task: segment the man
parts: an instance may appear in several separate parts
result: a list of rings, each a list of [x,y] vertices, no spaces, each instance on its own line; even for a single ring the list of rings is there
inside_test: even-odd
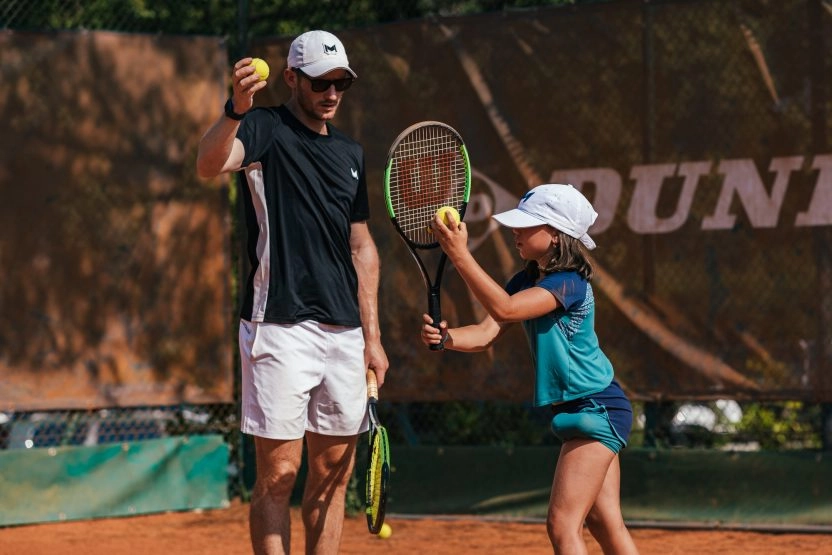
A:
[[[366,429],[366,370],[374,370],[381,385],[389,363],[380,339],[377,309],[379,257],[366,222],[369,212],[362,146],[331,125],[344,94],[356,77],[340,40],[326,31],[308,31],[292,42],[283,76],[292,97],[282,106],[253,109],[253,96],[267,85],[254,71],[250,58],[239,59],[233,70],[233,92],[222,115],[201,139],[196,167],[201,178],[241,170],[240,188],[248,234],[248,253],[252,266],[242,302],[239,335],[242,375],[242,432],[255,435],[256,477],[250,508],[250,531],[254,553],[289,553],[290,544],[289,500],[301,462],[304,437],[309,461],[302,505],[307,553],[337,553],[340,541],[347,484],[352,473],[357,435]]]

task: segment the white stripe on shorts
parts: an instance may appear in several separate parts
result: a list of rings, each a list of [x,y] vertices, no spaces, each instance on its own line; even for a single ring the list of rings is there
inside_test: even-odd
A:
[[[274,324],[240,320],[239,341],[242,376],[242,432],[260,437],[289,440],[302,438],[306,430],[326,435],[341,436],[354,435],[367,430],[366,403],[366,377],[363,333],[361,328],[337,326],[308,321],[295,324]]]

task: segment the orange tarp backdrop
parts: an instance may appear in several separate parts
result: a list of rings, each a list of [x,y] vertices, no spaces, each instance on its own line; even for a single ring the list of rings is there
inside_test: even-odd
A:
[[[13,410],[231,401],[232,395],[231,322],[228,191],[197,181],[193,168],[199,136],[215,117],[225,93],[226,55],[219,39],[134,36],[103,32],[38,34],[0,32],[0,122],[0,272],[0,410]]]
[[[417,333],[428,302],[418,269],[387,218],[381,184],[387,149],[402,129],[419,120],[440,120],[456,128],[466,141],[476,175],[466,217],[472,251],[501,284],[522,267],[509,232],[489,220],[492,213],[513,207],[528,188],[543,182],[571,182],[587,194],[600,214],[593,228],[598,335],[625,388],[637,399],[751,398],[832,401],[829,347],[832,330],[832,150],[829,146],[831,71],[830,17],[810,18],[804,1],[783,1],[755,11],[736,1],[668,4],[621,3],[577,9],[557,8],[420,20],[338,32],[360,77],[347,93],[335,123],[365,146],[371,201],[371,227],[383,260],[379,315],[392,369],[383,393],[387,400],[531,399],[531,364],[524,335],[517,325],[492,349],[479,354],[433,353],[422,347]],[[0,133],[0,409],[220,401],[232,400],[234,323],[231,272],[227,191],[196,180],[194,162],[197,141],[221,110],[231,69],[220,39],[132,36],[101,33],[37,35],[1,33]],[[451,267],[443,282],[443,314],[453,326],[476,322],[485,314]],[[290,38],[257,40],[249,53],[267,59],[273,74],[258,104],[281,103],[288,97],[281,75]]]

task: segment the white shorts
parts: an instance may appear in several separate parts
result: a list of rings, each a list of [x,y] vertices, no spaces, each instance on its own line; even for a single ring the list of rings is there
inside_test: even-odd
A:
[[[363,333],[361,328],[328,325],[312,321],[290,324],[256,323],[241,319],[239,329],[239,342],[242,376],[242,401],[241,432],[271,439],[291,440],[302,438],[306,431],[335,436],[355,435],[368,429],[366,376]]]

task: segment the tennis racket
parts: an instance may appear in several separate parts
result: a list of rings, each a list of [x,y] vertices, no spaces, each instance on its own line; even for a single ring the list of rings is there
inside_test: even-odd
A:
[[[385,200],[390,218],[417,263],[427,290],[428,298],[428,313],[437,328],[441,320],[440,286],[447,258],[444,252],[439,256],[433,281],[418,251],[433,249],[439,246],[430,227],[438,209],[446,206],[455,208],[462,219],[469,199],[471,182],[471,168],[466,147],[458,132],[444,123],[433,121],[424,121],[408,127],[395,139],[389,151],[384,177]],[[430,345],[431,350],[443,350],[442,344]]]
[[[379,533],[384,521],[389,482],[390,468],[390,457],[388,437],[385,427],[380,424],[377,413],[378,388],[376,376],[373,370],[367,370],[368,410],[370,423],[369,438],[369,459],[366,477],[365,508],[369,532],[375,534]]]

